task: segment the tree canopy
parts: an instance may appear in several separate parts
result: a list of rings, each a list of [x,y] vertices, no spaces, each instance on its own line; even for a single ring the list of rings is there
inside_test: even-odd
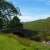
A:
[[[14,7],[14,5],[4,0],[0,0],[0,29],[2,25],[2,28],[7,28],[5,27],[12,26],[9,28],[19,26],[20,21],[18,17],[16,16],[22,14],[20,13],[20,9]],[[11,19],[12,15],[14,17],[15,18]]]

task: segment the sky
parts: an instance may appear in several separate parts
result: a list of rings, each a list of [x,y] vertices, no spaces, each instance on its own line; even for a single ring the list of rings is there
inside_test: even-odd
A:
[[[20,22],[27,22],[36,20],[46,18],[50,16],[50,0],[7,0],[10,2],[13,4],[14,4],[15,7],[19,7],[21,12],[22,16],[21,16],[18,18],[22,21]]]

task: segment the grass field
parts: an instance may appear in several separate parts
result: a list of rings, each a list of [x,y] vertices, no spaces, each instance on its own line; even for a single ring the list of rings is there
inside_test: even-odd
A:
[[[0,34],[0,50],[50,50],[50,45],[44,44],[40,42],[31,41],[31,40],[19,37],[19,36],[12,35]]]
[[[50,31],[50,19],[49,21],[50,17],[49,19],[43,19],[30,22],[27,22],[23,24],[23,26],[25,29],[29,29],[35,31],[33,30],[38,31],[47,31],[45,32],[49,31],[48,32]]]

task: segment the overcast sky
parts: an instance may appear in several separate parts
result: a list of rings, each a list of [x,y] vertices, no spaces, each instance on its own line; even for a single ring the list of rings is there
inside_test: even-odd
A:
[[[22,19],[20,20],[24,22],[28,21],[32,21],[40,19],[46,18],[50,16],[50,0],[7,0],[10,2],[14,4],[14,6],[19,7],[21,11],[22,15],[22,16],[18,18]]]

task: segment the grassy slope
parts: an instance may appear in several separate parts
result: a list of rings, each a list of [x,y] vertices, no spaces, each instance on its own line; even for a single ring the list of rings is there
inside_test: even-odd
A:
[[[23,48],[24,46],[20,44],[18,40],[17,40],[12,37],[5,35],[0,35],[0,50],[19,50]]]
[[[38,42],[31,41],[29,39],[21,38],[20,37],[15,37],[14,35],[0,35],[0,50],[37,50],[37,47],[39,50],[47,50],[50,49],[49,47],[50,47],[50,46],[48,46],[46,44],[43,44]],[[45,45],[46,45],[46,46]],[[25,49],[24,48],[25,48]]]
[[[42,30],[43,31],[47,30],[45,31],[49,31],[50,29],[50,19],[49,21],[50,18],[46,18],[48,19],[44,19],[31,22],[25,23],[24,22],[24,26],[23,24],[24,28],[32,30],[41,31]]]

